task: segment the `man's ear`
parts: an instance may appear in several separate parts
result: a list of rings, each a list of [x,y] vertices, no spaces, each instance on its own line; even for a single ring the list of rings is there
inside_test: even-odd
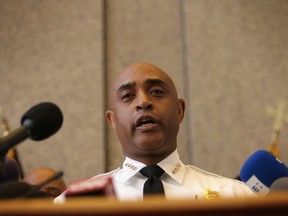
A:
[[[181,123],[183,121],[185,110],[185,101],[182,99],[178,99],[178,112],[179,122]]]
[[[112,127],[113,128],[115,129],[116,128],[115,124],[114,113],[112,110],[108,110],[107,112],[106,110],[106,118],[108,119],[109,123]]]

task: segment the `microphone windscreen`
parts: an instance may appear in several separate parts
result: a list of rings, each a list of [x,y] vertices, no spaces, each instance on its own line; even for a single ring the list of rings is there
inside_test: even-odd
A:
[[[5,156],[3,160],[3,169],[1,173],[2,175],[0,179],[0,183],[3,182],[11,181],[15,180],[19,180],[20,176],[20,169],[18,163],[13,159],[7,156]]]
[[[282,177],[288,176],[288,170],[286,166],[281,161],[268,151],[264,150],[258,150],[249,157],[241,168],[240,175],[241,180],[244,181],[249,188],[256,193],[265,195],[269,192],[271,184],[276,180]]]
[[[30,132],[30,138],[33,140],[42,140],[47,138],[55,133],[61,128],[63,120],[63,116],[61,111],[58,106],[50,102],[45,102],[38,104],[33,107],[26,112],[21,119],[21,125],[25,127],[27,126]]]

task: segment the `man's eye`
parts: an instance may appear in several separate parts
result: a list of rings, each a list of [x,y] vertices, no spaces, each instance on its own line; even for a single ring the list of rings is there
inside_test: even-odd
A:
[[[152,90],[150,93],[151,95],[158,96],[163,96],[164,94],[164,92],[163,91],[159,89],[154,89],[156,90]]]
[[[121,100],[125,102],[131,100],[132,99],[134,95],[130,93],[126,93],[128,94],[124,94],[121,98]]]

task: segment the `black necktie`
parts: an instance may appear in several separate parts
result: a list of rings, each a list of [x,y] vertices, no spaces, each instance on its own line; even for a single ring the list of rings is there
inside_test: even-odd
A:
[[[148,195],[153,194],[164,194],[164,190],[163,185],[159,177],[163,176],[164,170],[157,165],[152,165],[144,167],[140,171],[140,173],[148,178],[146,181],[144,185],[144,189],[143,190],[144,196],[148,194]]]

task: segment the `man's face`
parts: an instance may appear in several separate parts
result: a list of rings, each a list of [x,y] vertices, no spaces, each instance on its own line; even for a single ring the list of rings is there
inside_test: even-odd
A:
[[[139,159],[139,157],[151,157],[158,156],[163,157],[168,155],[175,150],[177,143],[177,136],[180,122],[182,121],[184,113],[184,101],[177,98],[177,93],[173,83],[169,77],[160,69],[151,65],[143,64],[137,64],[129,67],[118,77],[113,86],[110,97],[111,103],[111,111],[107,111],[106,115],[113,128],[115,129],[125,155],[134,159]]]

